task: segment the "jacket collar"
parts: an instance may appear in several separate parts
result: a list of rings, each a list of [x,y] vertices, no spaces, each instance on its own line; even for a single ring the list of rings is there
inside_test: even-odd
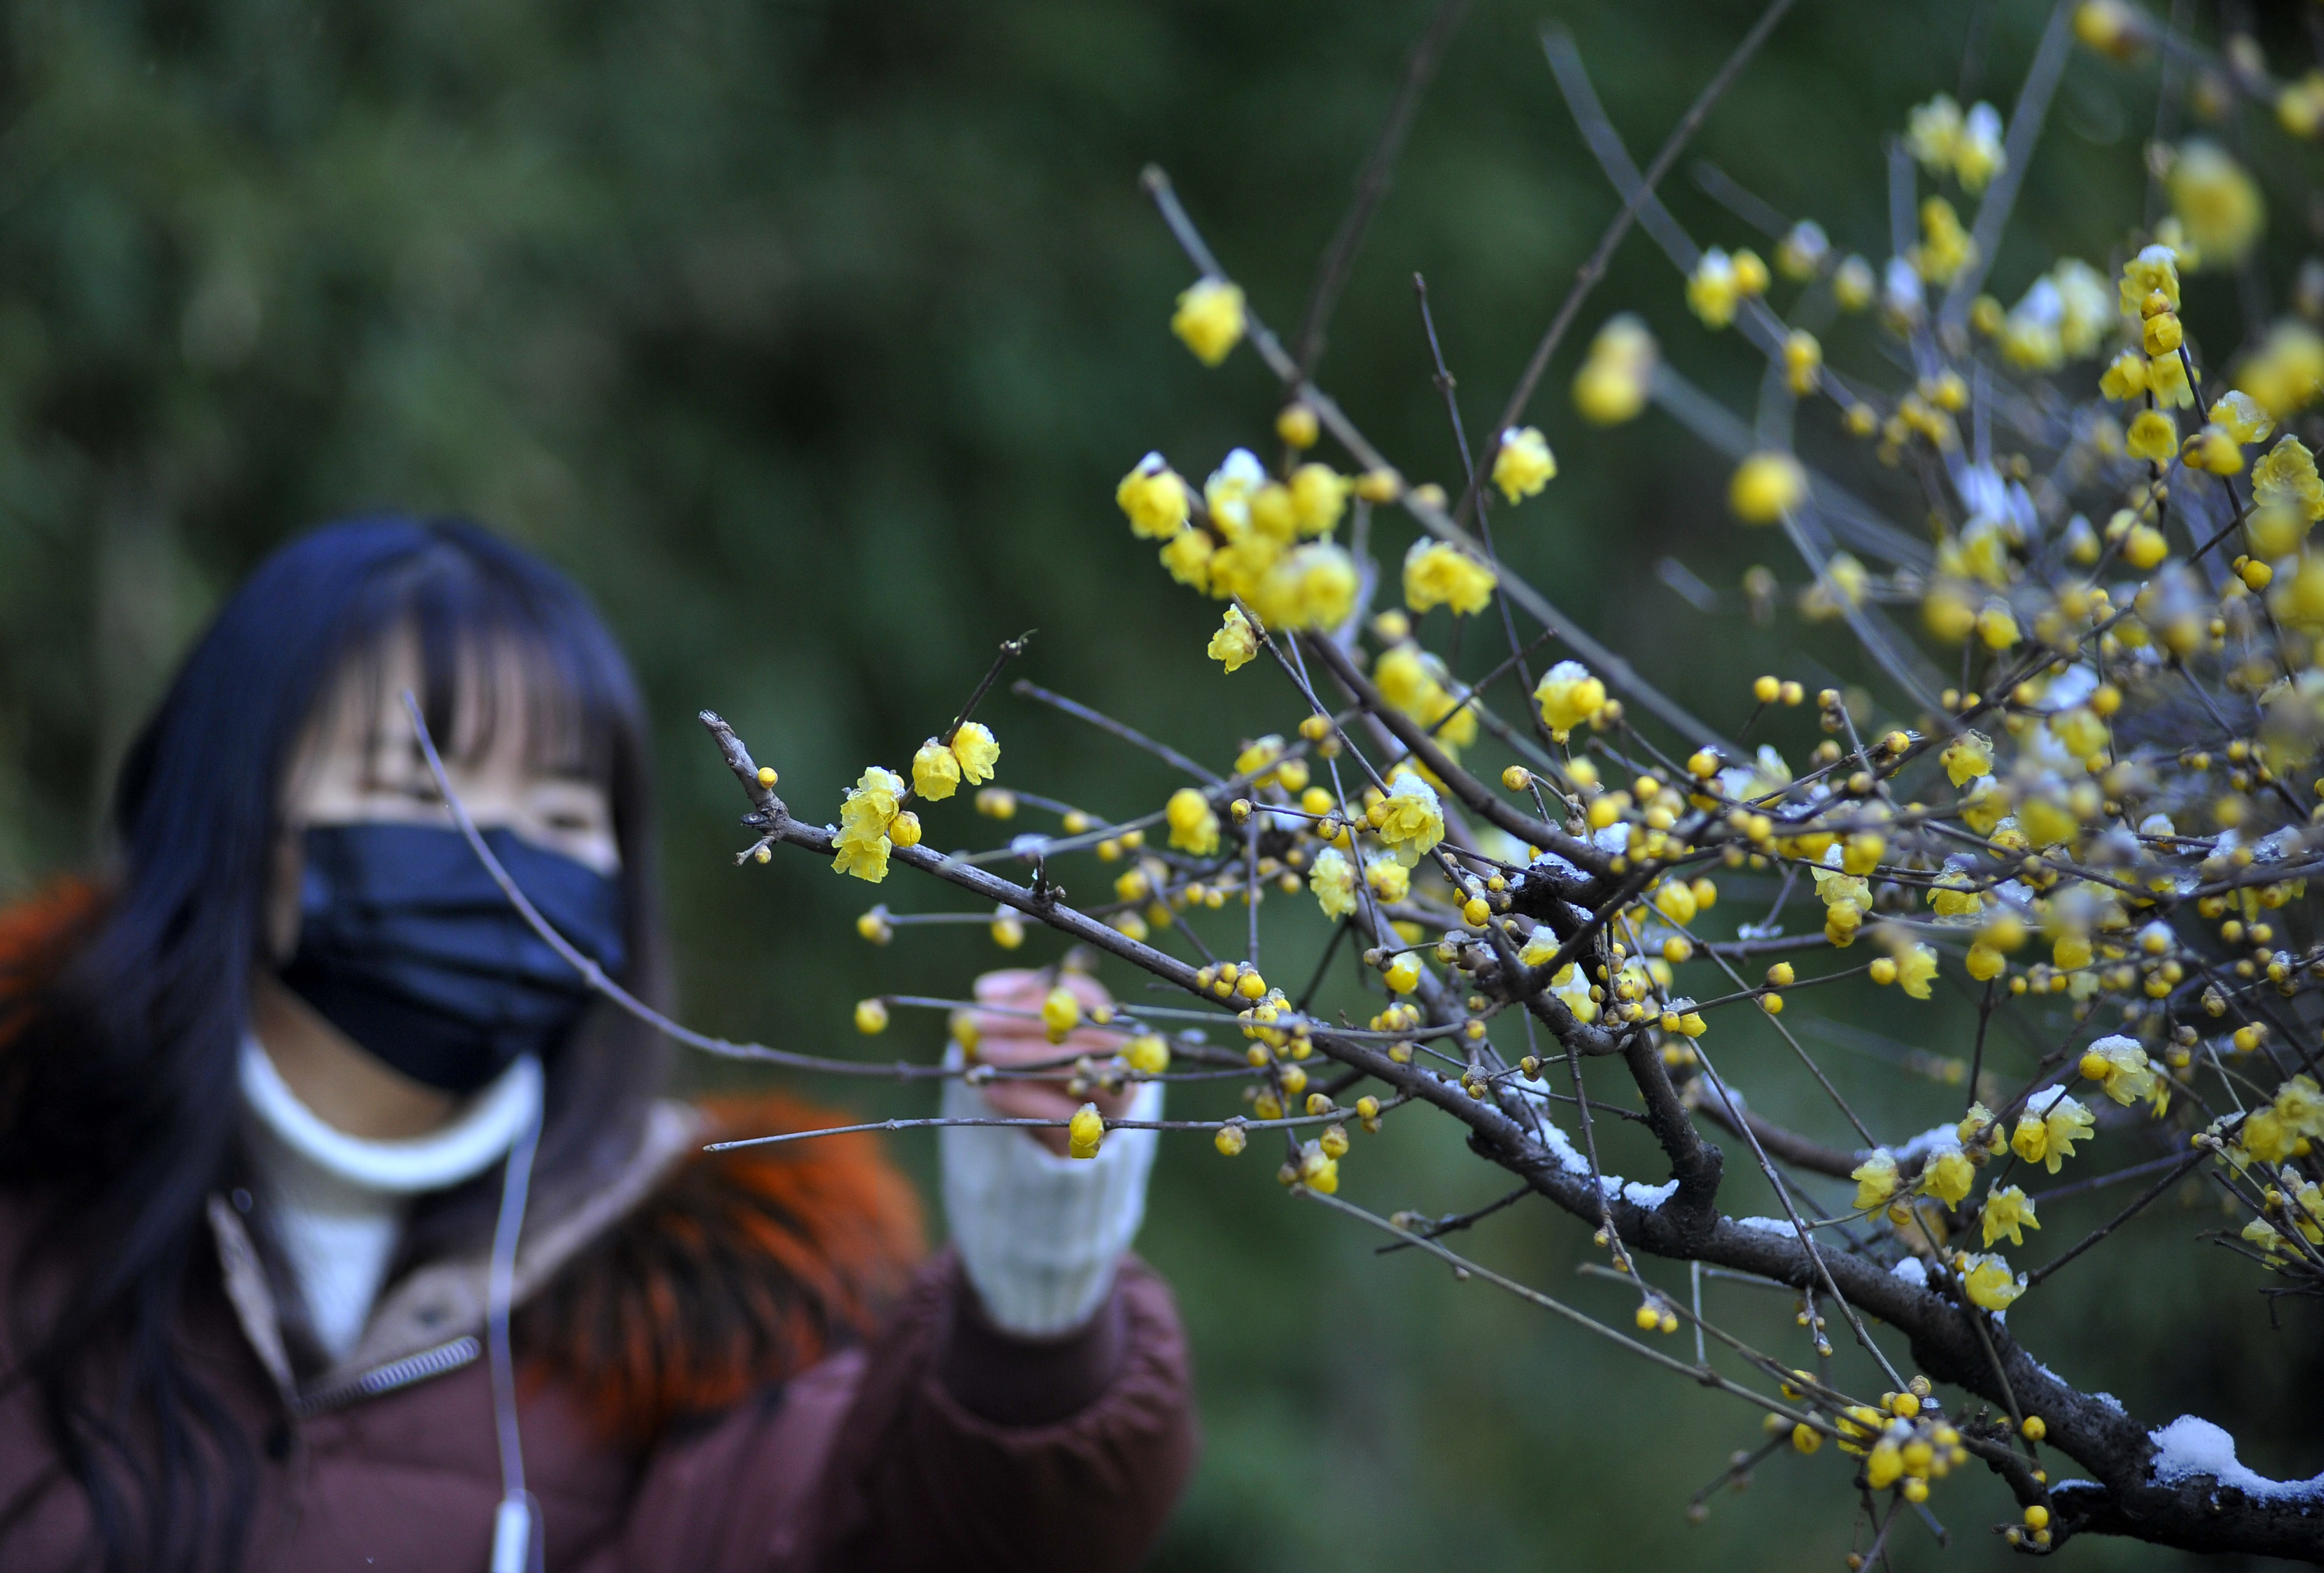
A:
[[[274,1288],[242,1217],[223,1197],[212,1196],[207,1207],[227,1297],[251,1348],[291,1408],[309,1411],[335,1394],[360,1397],[405,1383],[376,1381],[391,1366],[430,1375],[472,1360],[485,1319],[486,1250],[422,1265],[383,1293],[352,1354],[302,1386],[293,1378]],[[629,1213],[698,1145],[705,1120],[692,1106],[663,1099],[650,1106],[636,1152],[607,1182],[544,1214],[537,1201],[521,1238],[514,1279],[514,1302],[520,1305],[547,1284],[561,1268]],[[450,1352],[465,1341],[466,1351],[456,1357]]]

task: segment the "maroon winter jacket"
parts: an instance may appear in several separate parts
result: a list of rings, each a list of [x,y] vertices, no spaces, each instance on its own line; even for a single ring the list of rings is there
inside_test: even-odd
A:
[[[519,1256],[516,1335],[526,1481],[542,1506],[547,1568],[578,1573],[870,1573],[895,1569],[1116,1569],[1139,1563],[1188,1476],[1196,1448],[1184,1339],[1167,1287],[1135,1261],[1089,1328],[1053,1342],[1027,1343],[992,1329],[948,1253],[910,1270],[918,1232],[909,1191],[865,1137],[829,1137],[709,1159],[700,1150],[715,1117],[679,1104],[656,1105],[638,1154],[609,1182],[565,1201],[537,1196]],[[389,1285],[355,1355],[332,1369],[304,1374],[251,1228],[225,1197],[208,1207],[218,1266],[183,1320],[183,1355],[255,1440],[260,1469],[248,1569],[481,1571],[502,1487],[483,1335],[484,1257],[424,1263]],[[91,1567],[96,1553],[81,1488],[61,1468],[24,1383],[0,1388],[0,1515],[22,1506],[0,1539],[0,1569],[29,1573]],[[0,1274],[13,1297],[39,1199],[0,1198]],[[806,1116],[759,1105],[727,1119],[761,1133]],[[0,1371],[17,1358],[0,1330]]]

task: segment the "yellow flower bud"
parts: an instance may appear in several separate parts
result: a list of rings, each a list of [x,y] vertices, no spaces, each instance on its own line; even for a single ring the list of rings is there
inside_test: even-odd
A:
[[[877,998],[867,998],[858,1002],[854,1008],[853,1018],[857,1031],[866,1035],[873,1035],[884,1032],[889,1023],[889,1012],[884,1003]]]
[[[1170,1053],[1166,1041],[1158,1034],[1144,1033],[1131,1038],[1122,1050],[1122,1059],[1134,1070],[1143,1074],[1157,1075],[1167,1072],[1170,1062]]]
[[[1216,366],[1223,360],[1246,332],[1245,297],[1240,287],[1222,280],[1205,278],[1180,294],[1171,323],[1172,330],[1205,365]]]
[[[1052,989],[1045,999],[1040,1012],[1049,1043],[1059,1044],[1079,1025],[1082,1016],[1081,1005],[1076,996],[1065,987],[1060,986]]]
[[[1068,1155],[1074,1159],[1091,1160],[1098,1155],[1104,1132],[1103,1119],[1093,1103],[1085,1103],[1074,1115],[1068,1124]]]
[[[1221,662],[1227,673],[1231,674],[1255,658],[1259,648],[1258,634],[1239,606],[1231,606],[1225,612],[1222,627],[1211,638],[1206,651],[1209,658]]]
[[[1731,511],[1746,524],[1772,524],[1799,505],[1807,494],[1807,476],[1796,459],[1785,452],[1764,451],[1748,456],[1731,477],[1729,497]]]
[[[1531,427],[1504,430],[1494,461],[1491,479],[1512,504],[1540,492],[1557,474],[1557,464],[1543,434],[1537,428]]]

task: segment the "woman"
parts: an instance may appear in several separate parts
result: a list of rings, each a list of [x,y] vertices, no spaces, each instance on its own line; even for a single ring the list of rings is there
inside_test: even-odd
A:
[[[114,805],[119,867],[98,887],[57,890],[0,918],[0,1260],[10,1307],[0,1346],[0,1565],[11,1568],[806,1569],[1130,1567],[1151,1541],[1190,1467],[1194,1445],[1183,1344],[1167,1288],[1123,1254],[1138,1224],[1151,1146],[1117,1136],[1091,1164],[1054,1156],[1017,1129],[946,1130],[943,1170],[958,1249],[921,1265],[911,1192],[862,1138],[835,1136],[706,1158],[706,1141],[816,1121],[779,1102],[699,1109],[662,1099],[659,1040],[593,996],[516,914],[449,820],[401,695],[414,692],[455,788],[507,870],[566,939],[646,999],[661,996],[642,713],[622,657],[576,590],[534,558],[471,526],[374,519],[321,529],[263,563],[194,650],[124,766]],[[1056,1053],[1009,1014],[983,1021],[991,1057]],[[1047,980],[1013,972],[982,980],[979,998],[1001,1007],[1038,999]],[[1062,1088],[1010,1081],[1010,1113],[1070,1112]]]

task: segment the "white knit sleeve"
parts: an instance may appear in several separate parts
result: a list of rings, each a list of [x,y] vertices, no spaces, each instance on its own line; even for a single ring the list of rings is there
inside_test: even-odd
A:
[[[1097,1157],[1080,1161],[1055,1155],[1024,1129],[952,1127],[940,1130],[942,1185],[950,1233],[965,1272],[993,1323],[1025,1338],[1052,1336],[1084,1325],[1110,1292],[1120,1257],[1130,1248],[1142,1220],[1147,1186],[1158,1134],[1149,1130],[1109,1130]],[[948,1118],[987,1118],[993,1114],[980,1090],[952,1079],[945,1082],[942,1113]],[[1124,1118],[1148,1120],[1160,1118],[1164,1089],[1150,1081],[1140,1087]]]

